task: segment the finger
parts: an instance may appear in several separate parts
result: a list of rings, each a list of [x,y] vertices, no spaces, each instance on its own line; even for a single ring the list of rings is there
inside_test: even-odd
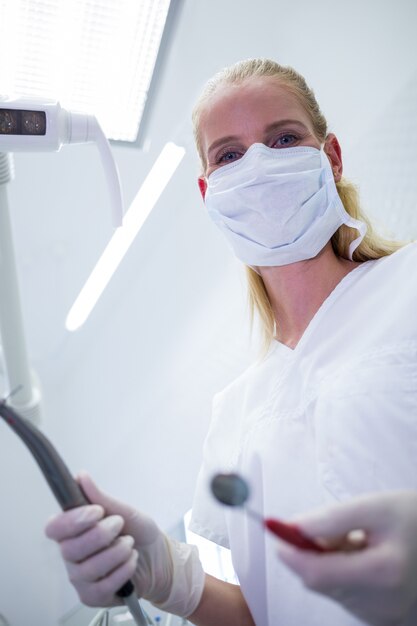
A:
[[[94,504],[80,507],[58,514],[49,520],[45,528],[45,532],[48,537],[56,541],[61,541],[71,537],[74,537],[84,532],[98,522],[104,515],[104,510],[102,506]]]
[[[107,494],[100,489],[86,472],[80,472],[76,478],[85,494],[90,501],[101,505],[108,514],[117,514],[122,516],[127,521],[135,515],[136,511],[131,506],[116,499]]]
[[[367,549],[355,552],[342,552],[327,554],[320,554],[300,550],[282,544],[278,548],[278,555],[290,569],[300,576],[306,586],[317,591],[326,591],[339,586],[346,587],[352,585],[357,586],[363,584],[368,586],[370,581],[378,582],[381,578],[383,571],[386,567],[387,559],[384,553],[384,549],[380,547]]]
[[[368,545],[368,539],[366,533],[362,530],[352,530],[348,534],[328,537],[315,538],[315,541],[325,548],[335,550],[343,551],[344,552],[362,549]]]
[[[325,507],[291,520],[298,525],[303,532],[310,537],[327,537],[342,536],[353,530],[360,529],[370,531],[385,528],[391,516],[392,506],[391,500],[381,494],[372,494],[358,497],[351,501],[337,504],[329,507]]]
[[[125,522],[123,529],[124,534],[132,535],[135,539],[135,543],[137,547],[143,547],[152,544],[160,534],[160,530],[153,520],[129,505],[115,499],[101,491],[94,483],[89,475],[82,471],[77,478],[80,485],[88,498],[92,501],[101,504],[107,513],[116,514],[122,516]]]
[[[108,514],[116,514],[121,516],[125,519],[124,533],[134,536],[137,546],[145,546],[151,544],[159,534],[159,529],[153,520],[129,505],[119,501],[101,491],[94,483],[89,475],[82,471],[77,478],[78,481],[89,500],[102,505]]]
[[[89,606],[110,606],[115,604],[115,594],[127,581],[131,579],[135,572],[138,556],[138,552],[134,549],[128,561],[97,582],[75,585],[77,589],[80,599],[83,603]],[[117,601],[120,605],[121,600]]]
[[[131,558],[133,550],[134,540],[131,536],[124,536],[116,539],[111,546],[85,560],[81,563],[67,562],[66,566],[71,582],[95,582],[104,577],[125,563]]]
[[[124,520],[121,516],[112,515],[101,520],[92,527],[82,534],[65,540],[61,542],[61,552],[64,559],[71,562],[80,562],[85,559],[111,545],[116,538],[120,533],[124,525]]]

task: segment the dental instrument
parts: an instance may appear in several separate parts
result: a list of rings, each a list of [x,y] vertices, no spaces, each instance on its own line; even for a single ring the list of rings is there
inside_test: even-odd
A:
[[[86,505],[90,503],[55,448],[44,434],[28,420],[21,416],[2,400],[0,404],[0,414],[11,428],[27,446],[35,459],[57,500],[64,511],[80,506]],[[147,626],[153,623],[143,611],[135,593],[133,584],[129,579],[116,593],[124,602],[138,626]]]
[[[45,99],[0,97],[0,152],[32,152],[59,151],[63,144],[95,142],[99,150],[109,190],[114,227],[121,226],[123,217],[123,205],[120,181],[118,172],[109,143],[95,116],[64,109],[58,101]]]
[[[232,507],[245,505],[245,509],[249,516],[259,522],[272,533],[281,539],[303,550],[310,550],[318,552],[327,552],[334,551],[334,548],[324,547],[313,540],[305,536],[299,528],[294,524],[288,524],[277,519],[273,518],[264,518],[257,512],[246,506],[245,504],[249,497],[250,492],[248,483],[239,475],[234,473],[224,474],[219,473],[212,478],[210,486],[212,493],[219,502]]]

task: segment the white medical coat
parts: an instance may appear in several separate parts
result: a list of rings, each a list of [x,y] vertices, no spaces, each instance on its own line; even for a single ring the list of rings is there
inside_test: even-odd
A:
[[[417,244],[410,244],[390,256],[360,264],[341,281],[319,309],[294,350],[275,341],[266,358],[252,366],[214,398],[212,420],[204,448],[203,462],[198,479],[190,530],[231,549],[233,562],[241,587],[257,626],[357,626],[362,623],[334,601],[304,588],[299,579],[276,556],[273,537],[243,512],[218,505],[209,493],[209,483],[213,473],[236,470],[249,479],[251,490],[249,506],[265,516],[287,519],[320,506],[349,499],[360,494],[399,488],[417,488]],[[417,624],[416,614],[406,624]]]

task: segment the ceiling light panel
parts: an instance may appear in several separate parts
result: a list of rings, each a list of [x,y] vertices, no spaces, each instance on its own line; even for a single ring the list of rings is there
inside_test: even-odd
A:
[[[57,99],[66,108],[95,114],[108,138],[125,141],[135,141],[154,69],[171,0],[0,0],[0,53],[3,60],[0,76],[0,94],[38,96]]]

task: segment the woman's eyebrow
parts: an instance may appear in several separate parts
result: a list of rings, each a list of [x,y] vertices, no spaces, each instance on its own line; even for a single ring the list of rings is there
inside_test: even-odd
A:
[[[278,130],[288,125],[297,125],[303,129],[303,130],[307,130],[307,127],[301,121],[293,119],[287,119],[283,120],[280,120],[271,124],[270,124],[264,129],[265,135],[273,131]]]
[[[264,135],[266,135],[290,124],[293,125],[297,125],[303,129],[303,130],[307,130],[307,128],[303,123],[298,120],[290,119],[285,119],[274,122],[265,127],[264,131]],[[209,146],[208,150],[208,154],[213,150],[219,147],[224,144],[237,141],[240,141],[240,137],[236,135],[229,135],[216,140]]]
[[[239,139],[239,137],[235,135],[229,135],[231,136],[226,136],[218,139],[213,142],[209,147],[208,149],[208,153],[209,153],[214,149],[215,149],[224,144],[227,143],[240,140]]]

